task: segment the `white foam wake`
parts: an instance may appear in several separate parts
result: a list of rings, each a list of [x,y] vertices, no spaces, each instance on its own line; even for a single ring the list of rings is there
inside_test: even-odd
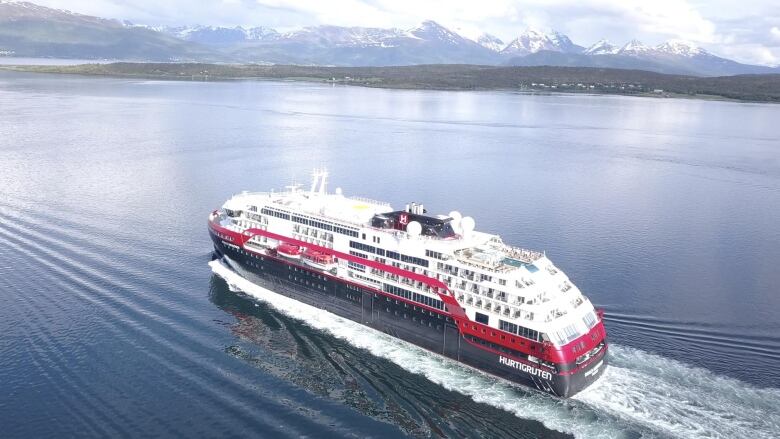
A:
[[[612,345],[610,365],[598,383],[574,397],[597,409],[609,412],[627,421],[640,424],[669,435],[681,437],[765,438],[776,438],[780,429],[780,389],[753,387],[738,380],[717,375],[705,369],[691,366],[677,361],[629,347]]]
[[[637,430],[648,436],[658,434],[684,437],[774,437],[774,433],[780,430],[777,402],[780,398],[778,389],[754,389],[739,381],[717,376],[707,371],[633,349],[611,345],[611,364],[598,383],[571,400],[562,400],[533,391],[521,392],[513,385],[354,322],[278,294],[249,282],[218,261],[211,261],[210,265],[214,273],[223,278],[233,290],[238,290],[265,302],[284,313],[389,360],[411,372],[419,374],[444,387],[467,395],[476,401],[504,409],[522,418],[540,421],[547,427],[585,438],[619,438],[626,429]]]

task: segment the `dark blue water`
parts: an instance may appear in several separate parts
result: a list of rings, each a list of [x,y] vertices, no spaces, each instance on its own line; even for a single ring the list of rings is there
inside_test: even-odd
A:
[[[0,74],[0,422],[3,437],[266,436],[431,437],[773,437],[780,426],[780,106],[666,99],[381,90],[278,82],[189,83],[18,74],[5,72]],[[433,213],[457,210],[476,218],[477,228],[501,234],[506,242],[544,250],[607,315],[612,363],[600,383],[572,400],[561,401],[521,389],[317,312],[281,302],[259,303],[232,289],[209,267],[211,245],[206,232],[206,215],[237,191],[279,189],[295,180],[306,183],[312,167],[328,166],[333,187],[400,205],[422,200]],[[289,314],[301,315],[313,323],[305,326]]]

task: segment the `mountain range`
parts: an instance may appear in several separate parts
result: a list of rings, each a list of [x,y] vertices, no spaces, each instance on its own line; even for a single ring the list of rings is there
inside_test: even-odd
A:
[[[23,2],[0,0],[0,54],[28,57],[45,57],[155,61],[195,61],[344,66],[377,66],[431,64],[480,64],[484,65],[593,67],[635,69],[667,73],[709,76],[744,74],[780,73],[780,69],[743,64],[714,55],[691,43],[674,40],[650,48],[635,39],[620,46],[601,40],[589,46],[577,45],[563,33],[526,29],[508,43],[486,33],[472,40],[430,20],[410,29],[330,26],[326,25],[307,27],[289,32],[279,32],[268,27],[168,26],[150,26],[93,17]]]
[[[204,46],[199,46],[167,34],[139,27],[129,26],[114,20],[104,19],[36,5],[31,3],[0,0],[0,53],[22,57],[41,57],[91,59],[179,60],[192,59],[227,60],[227,58]]]

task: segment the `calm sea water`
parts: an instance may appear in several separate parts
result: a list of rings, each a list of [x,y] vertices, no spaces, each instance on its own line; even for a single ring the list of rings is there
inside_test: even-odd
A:
[[[4,73],[0,73],[0,421],[3,437],[133,436],[416,437],[774,437],[780,424],[780,106],[687,100],[465,92],[397,91],[278,82],[165,82]],[[611,345],[611,366],[598,385],[565,402],[516,387],[321,313],[298,309],[288,302],[254,302],[212,273],[205,216],[232,194],[244,190],[280,189],[295,180],[306,184],[312,167],[328,166],[333,188],[394,203],[424,202],[432,213],[458,210],[477,219],[477,228],[501,234],[506,242],[545,251],[606,314]],[[308,326],[289,316],[296,313],[313,323]]]

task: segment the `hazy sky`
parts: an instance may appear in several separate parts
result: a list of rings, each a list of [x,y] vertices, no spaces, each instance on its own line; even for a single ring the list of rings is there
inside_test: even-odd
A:
[[[555,29],[570,36],[575,43],[587,46],[604,37],[618,45],[634,37],[652,45],[674,38],[692,41],[716,54],[744,62],[773,65],[780,65],[780,0],[579,0],[575,1],[561,0],[31,0],[35,3],[91,15],[128,20],[143,24],[197,24],[265,26],[283,30],[318,24],[409,28],[426,19],[432,19],[471,38],[482,32],[492,33],[507,41],[529,26],[544,29]]]

